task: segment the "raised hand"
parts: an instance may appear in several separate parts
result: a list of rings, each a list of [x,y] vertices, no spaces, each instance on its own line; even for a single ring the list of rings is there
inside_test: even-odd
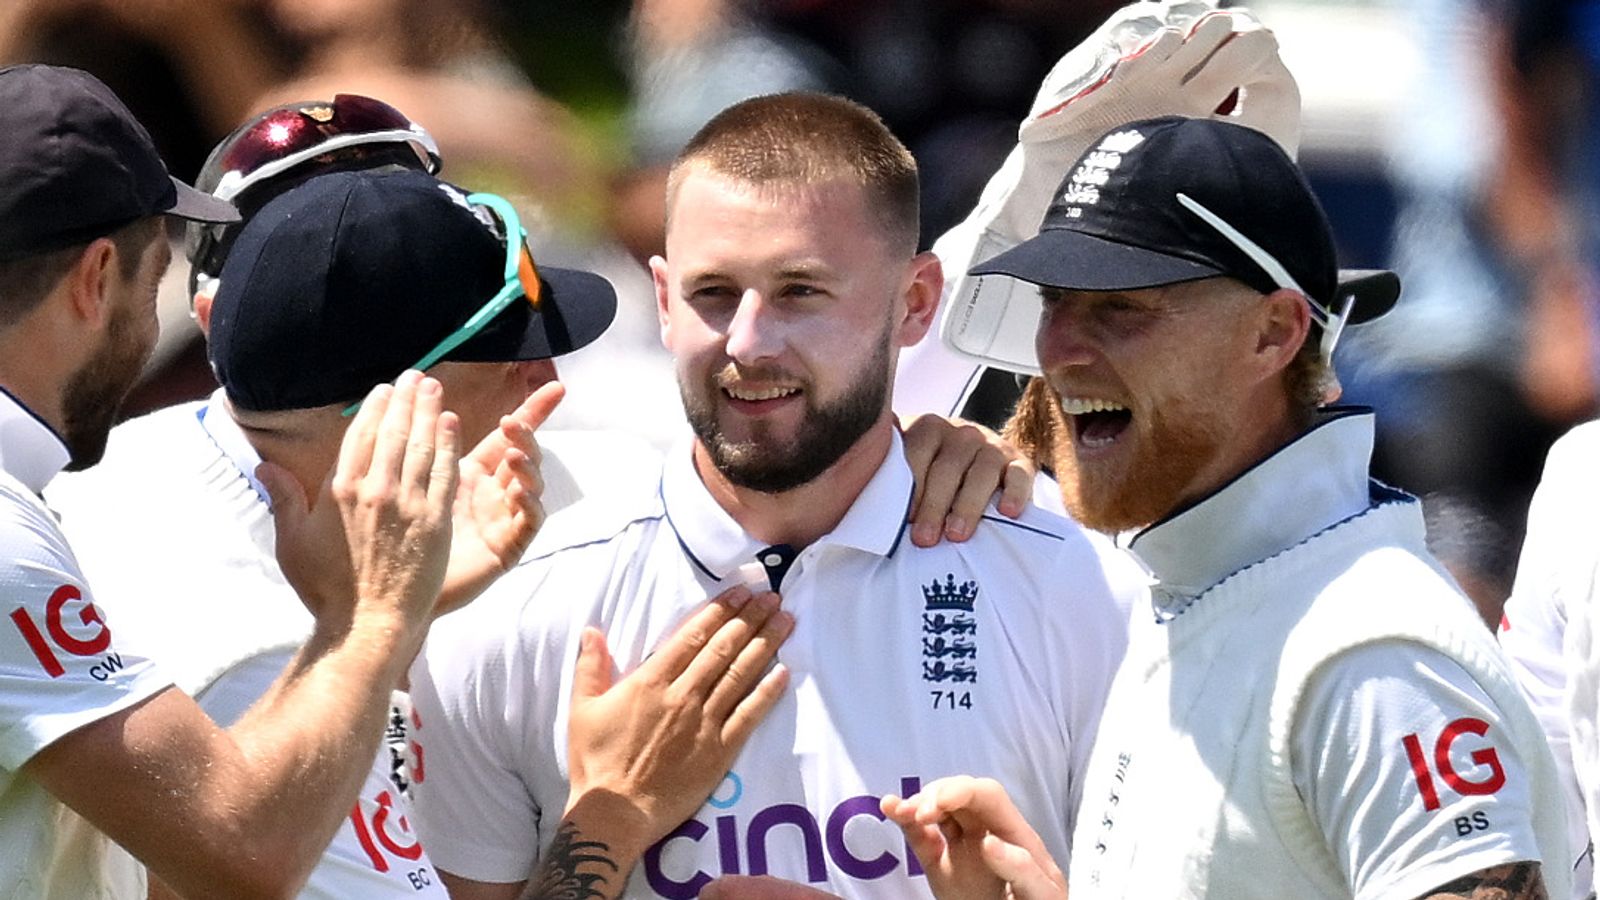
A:
[[[460,428],[456,415],[442,410],[442,389],[437,381],[413,371],[403,374],[394,386],[375,387],[345,433],[336,467],[309,507],[303,488],[285,469],[265,462],[257,472],[272,496],[279,563],[287,579],[320,620],[333,623],[361,621],[413,633],[419,642],[442,585],[451,540],[449,512],[457,489]]]
[[[564,397],[564,387],[557,381],[540,387],[460,460],[460,482],[453,509],[453,538],[449,564],[436,613],[443,614],[468,603],[498,577],[515,566],[534,539],[546,516],[541,501],[540,452],[534,434]]]
[[[522,896],[528,898],[567,896],[563,887],[582,883],[594,897],[618,897],[634,865],[646,848],[692,815],[716,789],[754,728],[777,703],[787,683],[787,671],[782,665],[767,670],[793,627],[793,618],[778,609],[779,597],[769,592],[753,598],[746,587],[727,590],[694,616],[638,668],[619,681],[614,680],[612,659],[601,631],[585,629],[574,680],[569,726],[569,801],[554,847],[548,848]]]

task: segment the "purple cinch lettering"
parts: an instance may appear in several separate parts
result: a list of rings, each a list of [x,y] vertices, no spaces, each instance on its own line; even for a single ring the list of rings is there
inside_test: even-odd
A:
[[[879,878],[894,870],[899,860],[887,851],[870,860],[859,859],[851,853],[844,839],[844,829],[849,820],[858,816],[867,816],[882,822],[886,818],[879,807],[879,799],[869,795],[862,795],[845,800],[837,806],[829,817],[826,827],[826,844],[830,858],[842,871],[856,879],[869,880]]]
[[[750,875],[768,875],[766,837],[769,831],[783,823],[799,827],[804,843],[807,869],[807,880],[812,883],[824,882],[827,877],[821,837],[816,820],[805,807],[794,804],[778,804],[760,811],[752,820],[747,836]]]
[[[695,819],[689,819],[645,852],[643,859],[647,883],[656,894],[669,900],[695,900],[705,885],[712,880],[711,876],[698,869],[688,881],[680,882],[670,878],[661,870],[661,856],[666,846],[675,839],[684,838],[697,842],[710,830],[705,824]]]
[[[720,863],[722,868],[722,874],[741,874],[737,834],[738,824],[735,816],[721,816],[716,819]]]
[[[921,790],[921,784],[920,777],[915,776],[901,777],[899,797],[906,798],[913,796]],[[905,845],[905,855],[907,862],[907,875],[912,876],[924,875],[924,870],[907,841]]]

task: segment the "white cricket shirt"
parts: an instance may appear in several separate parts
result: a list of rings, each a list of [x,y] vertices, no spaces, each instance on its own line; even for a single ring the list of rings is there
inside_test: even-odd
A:
[[[1135,612],[1130,651],[1116,682],[1090,774],[1091,793],[1076,836],[1081,846],[1070,873],[1072,893],[1090,898],[1320,896],[1383,900],[1417,897],[1462,875],[1503,863],[1541,859],[1543,833],[1536,839],[1538,782],[1529,758],[1542,751],[1516,728],[1528,712],[1497,703],[1473,674],[1494,675],[1498,657],[1470,606],[1422,553],[1421,518],[1413,499],[1368,481],[1373,417],[1347,411],[1327,413],[1313,429],[1191,507],[1131,537],[1131,549],[1157,577],[1152,607]],[[1416,640],[1395,624],[1415,617],[1461,645],[1483,644],[1493,661],[1478,668]],[[1281,741],[1292,788],[1276,794],[1262,772]],[[1297,833],[1280,825],[1287,804],[1307,827]],[[1511,701],[1521,705],[1502,667],[1499,677]],[[1331,882],[1312,889],[1317,876],[1327,872]],[[1280,696],[1298,701],[1279,710]]]
[[[144,871],[122,850],[19,770],[31,757],[67,733],[142,702],[163,690],[170,682],[112,625],[119,620],[101,611],[55,518],[37,494],[68,461],[68,451],[52,430],[8,394],[0,391],[0,599],[6,619],[0,623],[0,897],[48,900],[73,898],[143,898],[145,889]],[[156,590],[154,579],[146,577],[142,588]]]
[[[1146,580],[1108,541],[1056,516],[1031,509],[1018,523],[990,514],[970,542],[917,549],[904,534],[913,485],[898,434],[887,458],[833,532],[797,553],[753,540],[711,497],[694,470],[688,445],[668,456],[658,488],[629,504],[580,504],[561,527],[541,533],[532,558],[471,607],[438,621],[411,677],[427,780],[415,788],[420,831],[442,869],[474,880],[507,883],[526,878],[559,822],[566,798],[566,717],[579,633],[590,623],[603,629],[620,669],[630,671],[691,613],[754,565],[781,574],[780,591],[797,627],[778,655],[791,672],[790,687],[701,810],[646,854],[629,884],[629,897],[691,897],[718,873],[767,874],[822,886],[845,897],[927,895],[925,880],[896,827],[884,821],[876,804],[884,793],[908,795],[935,778],[962,773],[991,776],[1005,784],[1052,851],[1064,863],[1084,765],[1114,667],[1124,648],[1127,612]]]

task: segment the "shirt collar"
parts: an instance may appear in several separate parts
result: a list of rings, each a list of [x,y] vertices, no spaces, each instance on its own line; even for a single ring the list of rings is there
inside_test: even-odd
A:
[[[226,455],[247,481],[260,499],[270,507],[270,496],[254,473],[263,460],[229,411],[224,390],[219,388],[211,395],[206,404],[200,407],[196,413],[200,423],[217,447]]]
[[[1367,509],[1371,502],[1368,469],[1374,441],[1374,418],[1369,409],[1345,408],[1324,412],[1309,431],[1246,471],[1214,493],[1189,508],[1132,536],[1129,548],[1160,582],[1156,594],[1175,600],[1191,599],[1240,569],[1282,551],[1331,526]]]
[[[0,387],[0,468],[36,494],[41,492],[48,482],[69,463],[71,455],[61,437],[48,425],[9,392]]]
[[[712,497],[694,467],[691,443],[680,443],[669,456],[663,470],[661,494],[667,517],[689,559],[713,579],[722,580],[753,559],[767,546],[748,534]],[[885,459],[834,529],[815,543],[847,546],[885,558],[894,555],[907,522],[914,484],[897,429]]]

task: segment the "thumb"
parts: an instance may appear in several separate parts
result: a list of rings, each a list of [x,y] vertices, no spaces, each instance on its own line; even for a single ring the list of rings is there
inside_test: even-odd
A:
[[[577,705],[579,701],[597,698],[610,689],[613,683],[613,661],[603,633],[592,627],[586,627],[582,633],[572,692],[573,706]]]
[[[268,493],[271,507],[279,533],[283,534],[286,526],[297,524],[305,519],[310,512],[304,487],[286,468],[269,461],[264,461],[256,468],[255,476]]]

